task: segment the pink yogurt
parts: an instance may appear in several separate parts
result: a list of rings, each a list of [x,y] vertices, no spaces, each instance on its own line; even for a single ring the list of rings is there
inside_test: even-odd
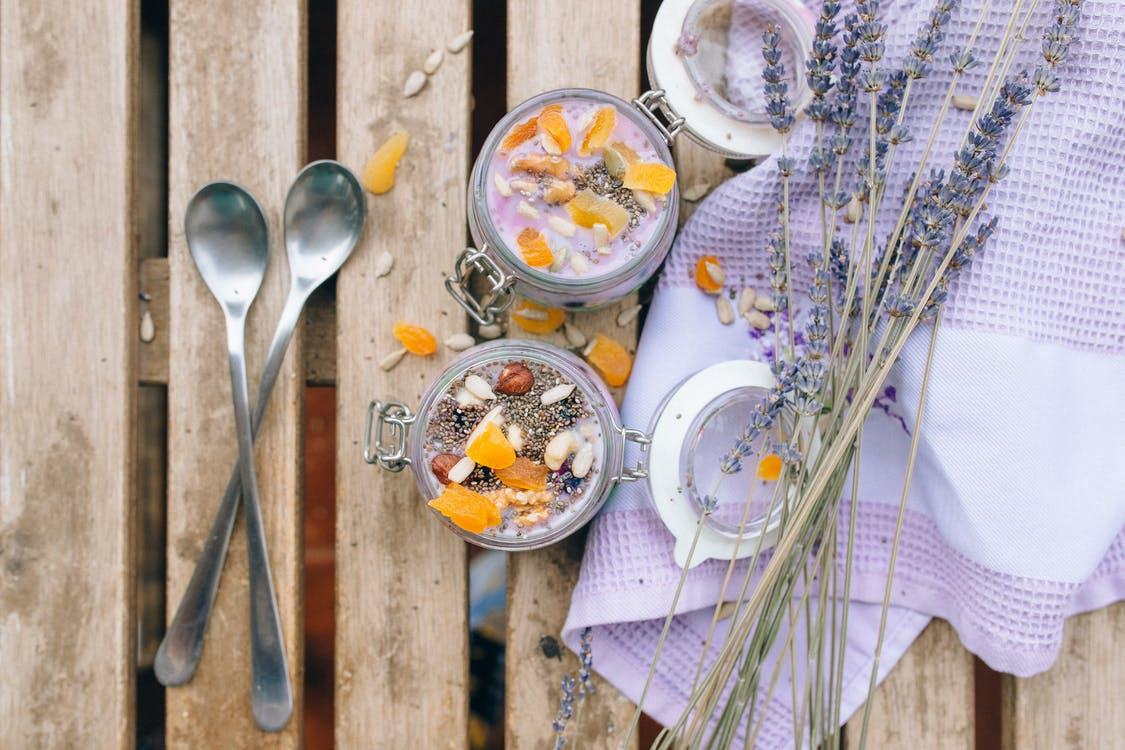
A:
[[[595,243],[593,229],[577,226],[573,237],[565,236],[551,226],[551,216],[573,224],[565,205],[550,205],[544,199],[542,186],[532,193],[518,190],[519,182],[536,183],[536,177],[526,172],[513,172],[508,166],[514,158],[524,155],[547,155],[537,135],[505,154],[494,151],[488,169],[486,183],[488,212],[499,235],[516,258],[521,257],[516,238],[527,226],[542,231],[556,255],[565,247],[568,257],[562,267],[555,270],[544,268],[535,269],[557,277],[591,279],[612,273],[646,250],[669,205],[667,196],[653,196],[656,204],[655,211],[639,212],[636,219],[607,244],[609,254],[599,253]],[[607,104],[579,99],[565,99],[559,102],[572,135],[572,145],[561,156],[577,169],[592,169],[603,163],[602,149],[585,158],[578,154],[578,148],[596,110]],[[653,144],[632,119],[632,113],[618,108],[615,126],[606,144],[621,142],[634,151],[641,162],[657,162],[662,160]],[[576,253],[586,258],[587,269],[579,274],[569,257]],[[500,193],[495,179],[497,175],[509,184],[516,183],[507,197]],[[529,218],[518,211],[522,201],[538,211],[538,218]],[[526,121],[534,113],[529,113],[516,122]]]

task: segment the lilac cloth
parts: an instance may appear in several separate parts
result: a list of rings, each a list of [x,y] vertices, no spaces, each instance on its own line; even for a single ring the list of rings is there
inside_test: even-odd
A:
[[[882,672],[889,670],[932,616],[948,619],[968,648],[997,669],[1025,676],[1047,669],[1058,655],[1065,617],[1125,598],[1125,348],[1125,3],[1086,0],[1071,55],[1062,71],[1062,91],[1037,102],[1010,158],[1011,175],[990,192],[988,213],[1001,219],[995,236],[952,290],[938,340],[917,465],[899,553]],[[725,359],[761,357],[767,341],[716,321],[713,302],[693,287],[690,273],[701,254],[717,254],[735,284],[768,288],[764,238],[775,227],[776,161],[772,159],[722,185],[702,203],[680,236],[664,271],[644,332],[622,414],[627,424],[645,428],[662,396],[686,375]],[[574,649],[582,627],[594,627],[594,666],[634,701],[639,695],[680,571],[671,558],[672,540],[652,508],[645,486],[622,486],[593,524],[563,638]],[[906,454],[928,337],[917,334],[906,349],[865,429],[844,694],[844,718],[862,703],[866,690]],[[727,563],[711,560],[691,570],[645,708],[664,723],[679,717]],[[949,50],[966,41],[984,0],[966,0],[955,12],[931,76],[914,87],[906,123],[916,139],[900,147],[877,236],[889,233],[894,201],[917,163],[947,84]],[[814,136],[811,123],[801,121],[790,143],[799,165],[792,196],[793,242],[798,258],[820,241],[816,188],[805,161]],[[932,1],[886,0],[880,5],[889,27],[885,71],[900,64]],[[769,748],[791,746],[788,676],[782,675],[757,744]],[[1006,3],[995,3],[976,49],[985,63],[965,77],[958,91],[978,92],[1006,21]],[[947,170],[969,114],[954,108],[945,118],[929,165]],[[1043,0],[1015,68],[1035,65],[1051,2]],[[745,68],[757,74],[759,49],[752,47]],[[797,301],[808,277],[796,270]],[[866,122],[864,96],[858,122]]]

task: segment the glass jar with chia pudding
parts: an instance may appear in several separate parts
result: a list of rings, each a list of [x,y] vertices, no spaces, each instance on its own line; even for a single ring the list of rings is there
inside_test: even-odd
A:
[[[768,25],[780,29],[790,92],[799,112],[810,95],[800,68],[812,41],[811,13],[797,0],[665,0],[657,14],[648,50],[649,75],[656,87],[630,102],[597,90],[574,88],[551,90],[520,103],[494,127],[475,162],[469,181],[468,222],[475,246],[458,254],[453,272],[445,281],[448,290],[479,324],[493,324],[517,294],[547,306],[580,309],[606,305],[634,291],[657,271],[671,247],[679,213],[677,175],[670,148],[681,130],[709,149],[734,159],[756,159],[773,152],[780,143],[765,111],[760,78],[746,81],[745,65],[733,65],[727,48],[740,45],[740,54],[760,60],[761,33]],[[485,291],[478,298],[474,274],[486,278]]]
[[[644,471],[625,467],[625,445],[628,440],[647,447],[645,434],[623,427],[610,393],[586,364],[566,351],[538,341],[494,341],[468,350],[451,363],[425,393],[416,411],[399,402],[373,401],[369,409],[364,459],[394,472],[409,466],[428,506],[461,536],[480,546],[511,551],[543,547],[568,536],[592,518],[618,482],[644,478]]]

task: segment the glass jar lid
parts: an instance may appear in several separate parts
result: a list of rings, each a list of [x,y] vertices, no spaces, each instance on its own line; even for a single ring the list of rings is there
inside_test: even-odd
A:
[[[775,383],[769,366],[759,361],[733,360],[710,366],[683,381],[658,408],[650,433],[648,483],[657,512],[676,539],[673,556],[678,565],[693,567],[708,559],[726,559],[751,556],[758,546],[757,540],[764,536],[763,547],[772,545],[782,505],[775,502],[768,516],[775,483],[760,480],[751,469],[728,475],[720,472],[720,461],[744,431],[753,409]],[[688,554],[700,520],[703,524],[690,561]],[[708,498],[715,498],[711,513],[703,512]]]
[[[770,126],[762,90],[762,34],[770,24],[779,30],[782,59],[796,111],[800,111],[812,96],[804,76],[804,62],[811,49],[814,20],[809,10],[796,0],[664,0],[654,21],[647,56],[650,80],[663,92],[664,103],[675,116],[682,119],[681,128],[704,146],[732,158],[759,158],[774,152],[780,145],[780,137]]]

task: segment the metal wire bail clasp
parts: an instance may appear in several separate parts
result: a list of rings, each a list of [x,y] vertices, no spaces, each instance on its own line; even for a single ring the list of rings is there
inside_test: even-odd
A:
[[[624,482],[631,482],[647,478],[649,474],[648,469],[648,450],[651,440],[646,434],[638,430],[622,427],[621,432],[625,442],[632,442],[638,445],[641,453],[637,463],[634,467],[622,470],[619,481]]]
[[[465,249],[457,256],[453,273],[445,279],[445,288],[478,324],[491,326],[497,322],[497,316],[508,308],[514,300],[513,286],[515,279],[504,272],[485,252],[486,248],[478,249],[469,247]],[[488,279],[489,288],[479,302],[471,292],[471,280],[474,272],[482,274]]]
[[[633,100],[633,104],[650,120],[659,131],[669,146],[673,145],[674,139],[683,128],[685,123],[685,118],[679,115],[672,107],[668,101],[663,89],[658,89],[645,92]]]
[[[384,469],[398,473],[412,462],[406,455],[408,432],[416,417],[406,405],[398,402],[384,402],[374,399],[368,406],[364,437],[363,450],[364,460],[370,464],[377,464]]]

